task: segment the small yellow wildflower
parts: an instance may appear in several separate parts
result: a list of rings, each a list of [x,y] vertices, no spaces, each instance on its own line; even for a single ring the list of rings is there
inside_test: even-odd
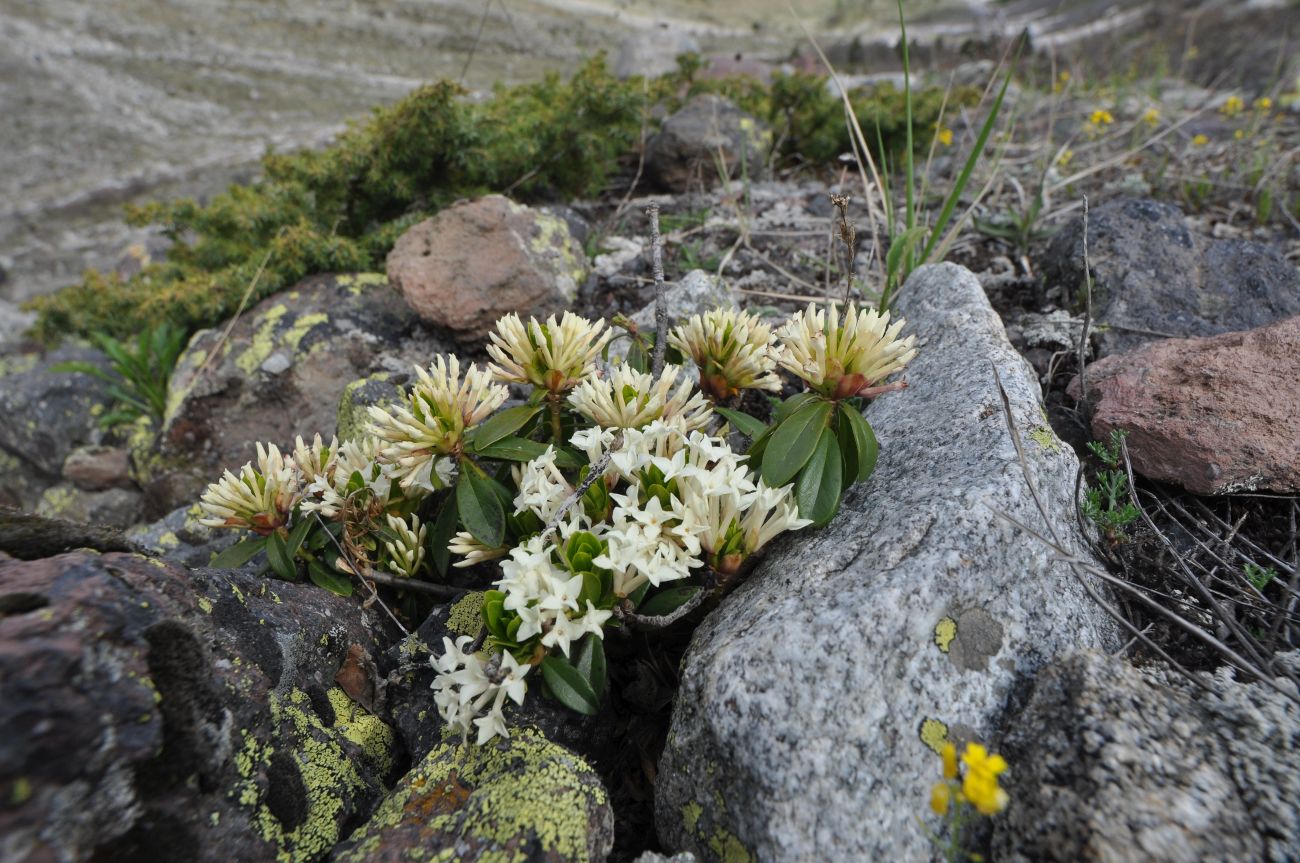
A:
[[[1253,102],[1253,106],[1257,111],[1264,112],[1269,111],[1273,106],[1273,102],[1271,98],[1267,97],[1260,97]]]
[[[932,810],[939,816],[944,816],[948,813],[952,800],[952,791],[950,786],[946,783],[938,783],[933,786],[931,791],[930,804]]]
[[[1227,98],[1220,107],[1219,111],[1229,118],[1238,114],[1244,109],[1244,103],[1242,99],[1236,95],[1232,95]]]
[[[1103,126],[1111,125],[1114,121],[1114,117],[1108,110],[1102,109],[1097,109],[1091,114],[1088,122],[1092,125],[1099,128]]]
[[[1053,85],[1053,92],[1058,93],[1062,92],[1070,81],[1071,77],[1070,73],[1063,69],[1059,74],[1057,79]]]
[[[936,137],[940,144],[944,146],[950,146],[953,142],[953,131],[949,128],[944,127],[939,129],[936,135]]]
[[[983,815],[994,815],[1006,808],[1008,801],[1008,794],[999,787],[997,777],[1007,769],[1007,763],[1000,755],[994,754],[990,755],[982,744],[968,743],[962,756],[962,763],[967,767],[962,786],[962,793],[976,808]]]
[[[1160,115],[1157,108],[1151,107],[1145,111],[1141,118],[1142,122],[1149,126],[1154,126],[1158,123]]]
[[[949,742],[944,745],[941,752],[941,756],[943,764],[943,775],[946,780],[951,780],[957,777],[958,766],[956,748],[953,743]]]
[[[1246,136],[1245,130],[1241,129],[1234,130],[1234,139],[1239,140],[1243,140]]]
[[[1074,153],[1072,149],[1066,149],[1060,153],[1056,160],[1057,165],[1063,169],[1068,167],[1074,157]]]
[[[1210,142],[1208,136],[1204,134],[1198,134],[1193,137],[1192,142],[1192,146],[1201,147],[1206,145]]]

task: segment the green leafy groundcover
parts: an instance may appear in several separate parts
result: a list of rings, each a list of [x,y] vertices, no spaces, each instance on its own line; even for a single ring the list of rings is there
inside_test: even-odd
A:
[[[35,336],[49,343],[68,335],[105,334],[122,337],[165,323],[187,330],[216,324],[232,315],[251,284],[253,303],[315,272],[365,271],[378,268],[400,233],[455,199],[504,191],[521,200],[556,200],[598,194],[624,158],[632,157],[655,105],[671,110],[700,91],[721,93],[774,127],[778,160],[786,164],[824,164],[850,148],[840,101],[830,93],[823,75],[777,75],[769,85],[748,77],[697,81],[698,61],[684,57],[677,74],[654,80],[615,78],[597,56],[566,81],[553,74],[534,84],[497,88],[491,100],[471,103],[457,84],[447,81],[418,88],[393,106],[377,109],[366,123],[354,125],[329,148],[264,156],[260,181],[233,186],[204,206],[189,199],[128,208],[128,220],[135,225],[157,224],[174,243],[165,260],[128,279],[91,271],[76,285],[30,303],[38,313]],[[897,150],[903,139],[903,95],[886,85],[852,94],[864,130],[878,125],[885,150]],[[928,141],[945,95],[940,89],[914,93],[914,115],[921,145]],[[949,105],[971,103],[971,90],[948,94]]]

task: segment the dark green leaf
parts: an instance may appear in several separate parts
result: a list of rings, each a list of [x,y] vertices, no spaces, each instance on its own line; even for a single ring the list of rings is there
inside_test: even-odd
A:
[[[328,547],[333,551],[337,551],[333,547],[335,543],[342,534],[343,526],[336,522],[326,522],[321,530],[311,534],[306,543],[307,548],[312,551],[318,551]],[[312,515],[311,520],[316,523],[316,516]]]
[[[496,483],[481,472],[477,466],[465,458],[461,464],[461,471],[455,492],[457,509],[461,523],[474,538],[491,548],[500,547],[504,541],[505,523],[505,513],[496,490]]]
[[[589,633],[578,646],[574,659],[574,665],[581,675],[585,678],[596,698],[597,704],[605,688],[606,678],[606,661],[602,638],[594,633]]]
[[[353,594],[353,584],[350,578],[324,565],[320,562],[313,560],[308,563],[308,573],[311,581],[320,587],[340,596],[347,597]]]
[[[818,398],[816,393],[805,391],[792,396],[782,402],[778,403],[773,416],[773,424],[778,425],[791,416],[796,411]]]
[[[268,535],[266,546],[268,561],[275,574],[282,579],[289,581],[297,581],[297,571],[291,554],[289,554],[285,540],[278,531]]]
[[[844,481],[846,486],[856,482],[861,482],[868,478],[874,469],[878,455],[878,445],[872,429],[860,412],[849,405],[842,403],[839,410],[838,435],[841,454],[844,460]]]
[[[715,407],[714,411],[722,416],[744,435],[752,439],[760,437],[768,428],[766,424],[751,416],[742,412],[719,407]]]
[[[457,507],[448,496],[443,502],[427,539],[426,547],[439,575],[445,577],[449,570],[450,562],[450,552],[448,546],[456,531],[457,519]]]
[[[258,537],[241,541],[227,548],[212,558],[209,565],[212,569],[234,569],[242,566],[250,560],[266,546],[266,538]]]
[[[641,602],[643,601],[651,586],[649,582],[645,582],[628,596],[628,599],[631,603],[634,609],[638,608]]]
[[[669,615],[693,598],[700,588],[696,586],[682,586],[669,588],[658,593],[647,600],[642,607],[637,608],[637,613],[643,616],[658,617]]]
[[[471,431],[467,436],[467,444],[472,451],[476,452],[507,437],[512,435],[525,425],[542,410],[542,405],[522,405],[507,409],[491,417]]]
[[[295,556],[306,538],[309,531],[316,523],[314,519],[306,515],[300,515],[299,519],[290,532],[286,542],[286,551],[291,558]]]
[[[505,595],[502,591],[490,590],[485,593],[482,609],[485,622],[490,632],[499,638],[504,637],[505,633],[502,619],[504,611],[503,607]]]
[[[762,477],[768,485],[774,488],[787,484],[812,457],[832,409],[832,404],[819,399],[807,403],[775,428],[762,456]]]
[[[544,454],[548,445],[518,437],[506,437],[488,446],[482,447],[474,451],[482,458],[513,461],[528,461]]]
[[[543,677],[551,692],[562,704],[579,713],[586,715],[593,715],[597,712],[599,701],[591,686],[581,672],[568,662],[557,656],[548,656],[542,660],[541,667]]]
[[[842,487],[842,463],[836,435],[830,428],[823,428],[816,442],[815,451],[800,474],[795,487],[795,498],[801,517],[812,519],[817,526],[826,525],[838,509]]]

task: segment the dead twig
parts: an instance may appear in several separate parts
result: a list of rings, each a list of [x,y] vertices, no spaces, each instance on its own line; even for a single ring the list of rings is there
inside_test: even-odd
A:
[[[665,356],[668,326],[667,302],[665,293],[662,254],[663,245],[659,221],[659,206],[657,202],[650,202],[646,208],[646,213],[650,220],[652,247],[652,273],[654,278],[656,335],[652,353],[651,374],[657,377],[662,372]]]

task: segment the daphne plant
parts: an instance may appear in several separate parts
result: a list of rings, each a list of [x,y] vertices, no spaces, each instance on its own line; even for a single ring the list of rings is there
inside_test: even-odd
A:
[[[436,661],[435,700],[444,723],[482,742],[508,732],[504,710],[537,688],[579,713],[596,712],[606,685],[604,638],[615,627],[666,627],[737,583],[765,546],[781,534],[830,520],[844,488],[870,474],[876,442],[859,409],[862,400],[901,386],[881,383],[916,353],[885,314],[810,308],[776,331],[746,312],[721,310],[691,317],[664,338],[697,371],[669,363],[651,370],[601,360],[611,336],[604,324],[569,313],[542,321],[510,315],[499,321],[487,350],[493,362],[483,368],[447,355],[436,357],[397,404],[371,407],[366,433],[351,442],[300,441],[289,458],[273,446],[258,446],[257,459],[211,486],[201,500],[207,526],[243,529],[253,534],[213,562],[239,566],[263,551],[271,574],[287,579],[307,578],[345,595],[362,581],[396,588],[405,599],[418,583],[447,575],[450,567],[492,569],[492,582],[483,599],[483,638],[448,640]],[[806,389],[777,404],[770,418],[742,412],[746,391],[780,392],[785,372]],[[747,453],[732,448],[735,429],[754,439]],[[506,406],[511,386],[529,388],[522,403]]]

